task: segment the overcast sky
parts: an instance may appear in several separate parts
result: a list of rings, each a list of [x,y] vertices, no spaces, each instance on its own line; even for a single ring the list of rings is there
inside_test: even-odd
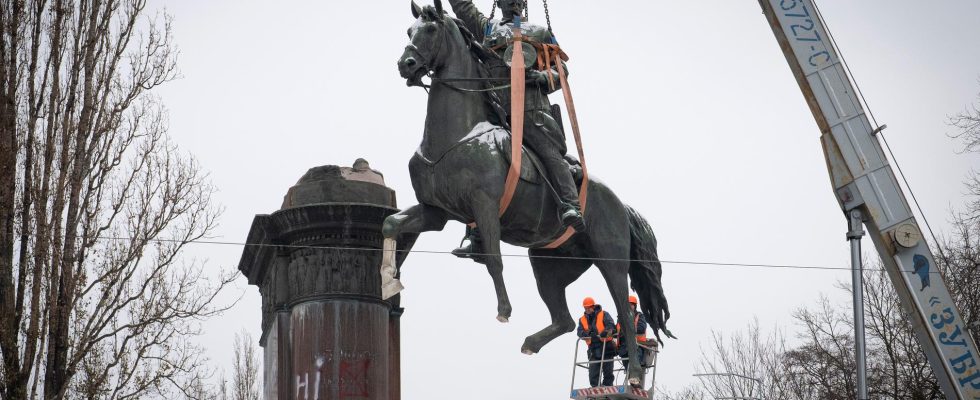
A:
[[[664,261],[783,264],[847,268],[846,223],[830,188],[817,128],[756,0],[666,1],[634,0],[601,1],[551,0],[554,30],[566,52],[590,170],[652,222]],[[420,88],[407,88],[395,65],[407,41],[405,31],[412,23],[408,0],[275,2],[243,0],[155,1],[150,6],[173,14],[183,78],[158,91],[170,111],[171,135],[210,172],[226,210],[216,235],[223,241],[244,242],[254,215],[277,211],[287,189],[311,167],[330,164],[347,166],[364,156],[397,192],[402,208],[416,203],[406,166],[421,138],[426,94]],[[937,234],[947,231],[949,212],[964,203],[962,180],[977,163],[977,155],[961,155],[944,120],[975,100],[980,88],[980,1],[823,0],[818,4],[877,117]],[[468,399],[563,398],[569,388],[574,336],[565,334],[532,357],[519,353],[523,339],[551,322],[525,258],[505,258],[505,276],[515,311],[509,324],[498,324],[491,280],[482,266],[444,254],[413,254],[403,268],[402,369],[403,399],[448,398],[465,392]],[[665,262],[663,282],[672,313],[668,326],[680,339],[666,343],[657,377],[661,387],[676,390],[694,382],[694,365],[713,332],[733,333],[757,317],[764,329],[794,330],[792,312],[826,294],[845,304],[847,300],[833,284],[851,279],[849,271],[806,270],[684,265]],[[231,366],[233,333],[243,329],[260,336],[260,295],[242,279],[229,298],[245,295],[234,309],[208,323],[204,343],[216,366]],[[572,315],[581,314],[580,301],[587,294],[612,309],[609,293],[595,268],[568,289]],[[236,246],[194,245],[187,255],[207,260],[209,268],[235,269],[242,249]],[[447,251],[456,246],[465,227],[451,222],[444,232],[423,235],[414,248]],[[544,23],[540,2],[531,0],[531,22]],[[504,254],[525,254],[525,250],[504,245]],[[491,0],[476,1],[488,13]]]

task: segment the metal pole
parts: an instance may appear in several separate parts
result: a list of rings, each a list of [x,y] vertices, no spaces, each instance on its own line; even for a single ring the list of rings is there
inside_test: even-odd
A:
[[[576,341],[573,360],[573,371],[571,379],[570,392],[574,392],[575,388],[575,381],[576,371],[578,366],[577,359],[579,353],[578,352],[579,345],[583,338],[578,338]]]
[[[863,213],[856,209],[849,212],[849,230],[846,237],[851,243],[852,281],[855,339],[855,351],[857,374],[857,400],[868,400],[866,363],[865,330],[863,304],[863,275],[861,247],[861,240],[865,233],[862,228],[863,220]]]

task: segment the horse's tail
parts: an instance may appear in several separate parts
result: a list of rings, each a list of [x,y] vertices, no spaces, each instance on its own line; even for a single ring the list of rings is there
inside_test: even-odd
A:
[[[667,337],[676,339],[666,327],[666,322],[670,316],[668,305],[661,282],[662,268],[657,252],[657,241],[652,229],[646,220],[632,207],[626,206],[629,219],[631,242],[629,274],[633,290],[638,294],[639,306],[657,338],[662,343],[659,333],[663,331]]]

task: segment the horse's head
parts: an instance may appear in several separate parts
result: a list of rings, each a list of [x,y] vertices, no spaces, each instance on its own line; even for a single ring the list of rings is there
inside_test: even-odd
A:
[[[409,86],[418,86],[422,84],[421,78],[431,72],[435,72],[445,64],[451,52],[451,46],[455,37],[459,35],[457,26],[444,12],[440,0],[435,0],[435,6],[419,7],[413,0],[411,4],[413,15],[416,19],[415,23],[407,30],[410,41],[398,62],[399,71],[401,76],[406,79]]]

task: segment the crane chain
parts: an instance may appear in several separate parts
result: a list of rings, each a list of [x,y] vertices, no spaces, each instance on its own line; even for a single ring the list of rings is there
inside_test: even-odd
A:
[[[552,35],[553,36],[554,35],[552,29],[550,17],[550,14],[547,0],[543,0],[544,10],[545,13],[548,30]]]
[[[543,0],[544,11],[545,13],[548,31],[553,35],[553,32],[550,17],[550,12],[547,0]],[[494,0],[489,18],[489,20],[493,20],[498,7],[496,0]],[[525,7],[525,12],[524,19],[528,21],[529,15],[529,7]]]

